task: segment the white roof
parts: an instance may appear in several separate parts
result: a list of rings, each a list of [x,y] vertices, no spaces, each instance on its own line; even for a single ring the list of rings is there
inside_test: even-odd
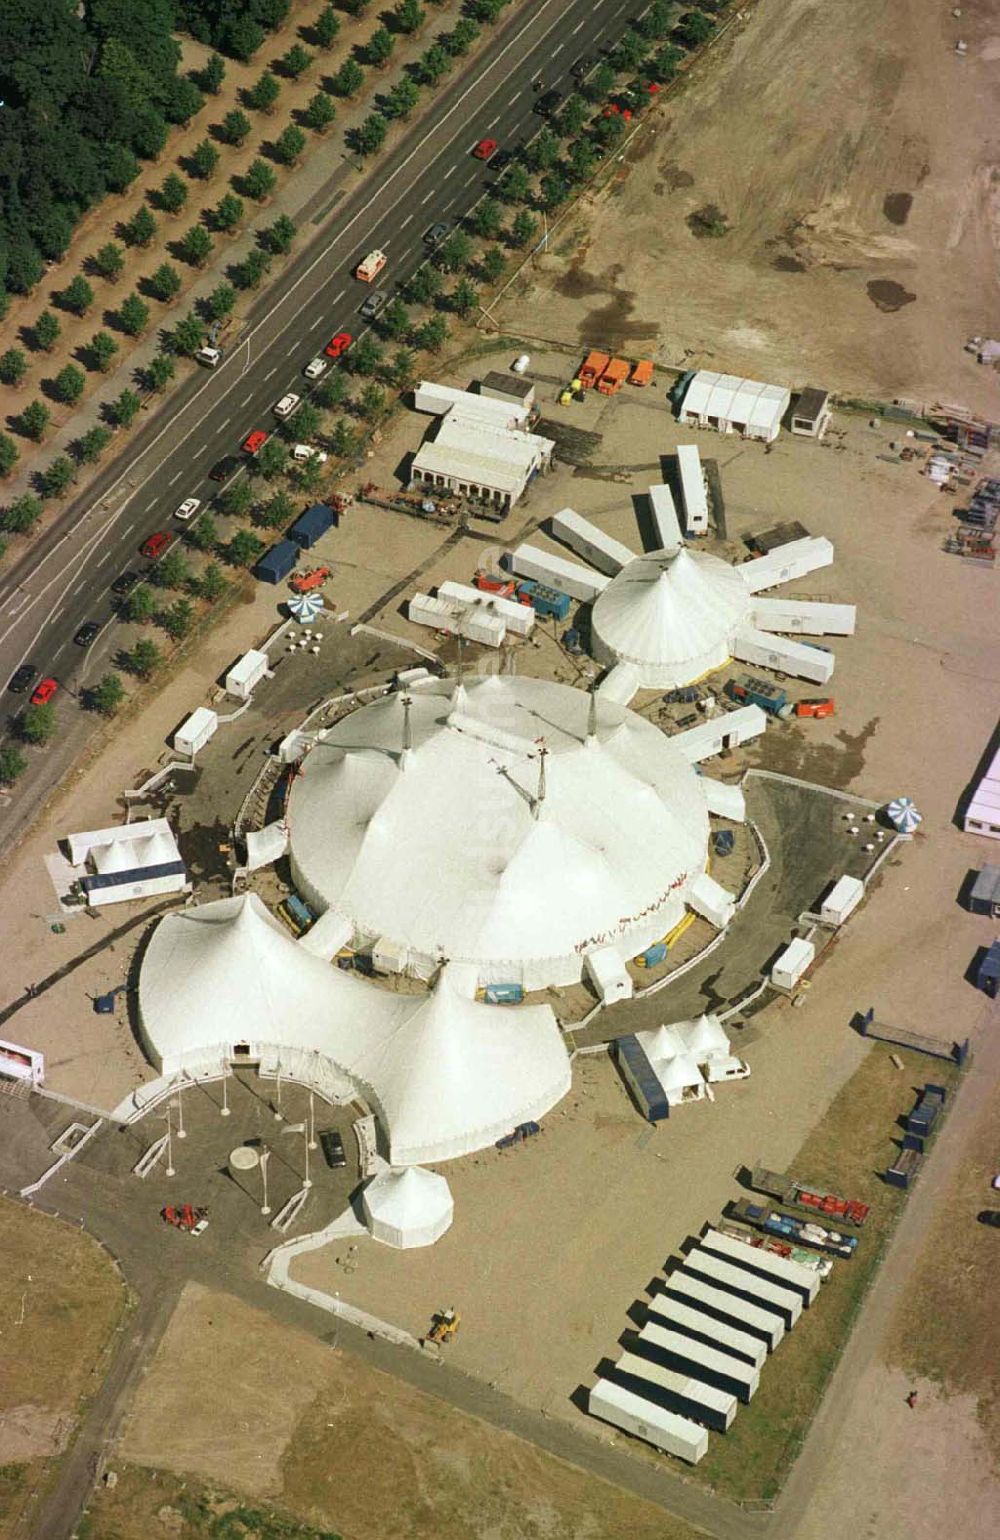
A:
[[[366,1219],[373,1237],[398,1248],[407,1249],[432,1244],[449,1228],[453,1220],[454,1206],[450,1189],[445,1177],[419,1167],[391,1168],[374,1177],[363,1191],[363,1206]]]
[[[418,449],[413,468],[467,480],[514,493],[519,491],[527,477],[554,449],[553,442],[522,430],[489,424],[477,417],[469,417],[455,407],[443,420],[434,439],[426,442]]]
[[[99,871],[130,869],[143,864],[136,854],[150,839],[161,836],[168,842],[163,848],[168,849],[170,853],[158,859],[176,860],[180,857],[170,824],[166,819],[151,819],[67,836],[71,865],[82,866],[89,857],[93,858],[95,868]],[[110,847],[120,847],[113,855]]]
[[[730,656],[730,641],[748,614],[750,598],[737,570],[715,556],[682,548],[637,557],[614,578],[594,602],[592,622],[595,656],[602,662],[628,662],[638,671],[643,685],[652,688],[669,688],[684,685],[725,664]]]
[[[388,1133],[393,1164],[406,1165],[447,1159],[483,1148],[521,1122],[539,1118],[570,1089],[570,1060],[551,1009],[546,1005],[507,1009],[471,1000],[443,973],[431,995],[398,995],[345,974],[297,943],[252,893],[165,915],[152,935],[140,972],[139,1003],[143,1034],[153,1059],[164,1072],[218,1066],[237,1042],[248,1044],[255,1056],[276,1050],[287,1068],[301,1063],[304,1077],[316,1072],[318,1059],[331,1066],[370,1100]]]
[[[695,1019],[676,1024],[676,1029],[684,1042],[688,1052],[700,1062],[703,1057],[712,1054],[730,1055],[730,1042],[717,1015],[706,1013]]]
[[[411,699],[411,750],[403,764],[404,710],[400,694],[388,695],[343,719],[324,733],[293,784],[288,805],[293,873],[302,893],[320,908],[333,903],[351,915],[360,935],[393,939],[415,959],[475,962],[481,982],[522,982],[530,988],[579,980],[583,953],[596,945],[616,945],[624,955],[636,955],[682,917],[685,885],[705,866],[709,820],[700,779],[677,749],[650,723],[622,707],[596,701],[596,736],[588,740],[590,698],[575,689],[534,679],[495,676],[459,685],[437,680]],[[546,749],[544,797],[540,797],[541,742]]]
[[[681,410],[683,416],[694,415],[704,419],[710,417],[760,430],[773,430],[780,422],[791,400],[788,388],[705,370],[695,373],[686,391]]]

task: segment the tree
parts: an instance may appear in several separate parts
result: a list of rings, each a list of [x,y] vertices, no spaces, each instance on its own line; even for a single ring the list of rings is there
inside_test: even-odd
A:
[[[715,30],[714,23],[700,11],[695,10],[684,16],[676,31],[678,37],[688,48],[696,48],[705,43],[713,34]]]
[[[94,292],[91,286],[82,275],[76,275],[60,296],[60,302],[63,308],[79,316],[83,316],[94,301]]]
[[[638,33],[630,28],[622,36],[611,57],[612,66],[619,72],[627,72],[636,70],[642,62],[646,54],[647,44]]]
[[[332,4],[327,4],[317,17],[312,27],[313,39],[317,45],[327,51],[331,48],[339,35],[340,24]]]
[[[537,220],[526,211],[522,210],[517,213],[512,223],[509,234],[510,243],[517,248],[522,248],[532,240],[537,230]]]
[[[412,386],[416,378],[415,356],[409,348],[399,348],[393,357],[388,376],[393,386],[400,390],[405,390]]]
[[[270,70],[265,70],[252,87],[243,93],[243,99],[246,105],[255,110],[271,114],[281,91],[280,82]]]
[[[435,268],[425,264],[418,268],[404,286],[404,292],[407,299],[414,303],[429,305],[442,290],[442,278]]]
[[[245,193],[256,201],[261,202],[274,191],[277,179],[275,171],[265,162],[258,158],[253,161],[247,169],[242,179],[242,188]]]
[[[208,321],[221,321],[230,315],[236,304],[236,292],[232,285],[227,282],[223,281],[207,296],[204,302],[204,311]]]
[[[86,383],[85,375],[82,370],[72,364],[68,364],[59,372],[54,381],[54,390],[58,400],[65,404],[74,405],[79,401],[83,394]]]
[[[181,551],[176,546],[167,552],[152,570],[151,578],[157,587],[175,589],[183,587],[190,578],[190,568]]]
[[[352,373],[360,375],[374,375],[382,362],[383,350],[371,335],[365,335],[358,340],[346,356],[346,364]]]
[[[341,371],[333,371],[320,380],[314,391],[314,400],[319,407],[325,410],[334,409],[342,405],[347,398],[349,391],[347,377]]]
[[[218,95],[225,78],[226,68],[223,59],[217,54],[213,53],[209,57],[199,74],[198,81],[202,90],[213,97]]]
[[[132,151],[122,144],[113,143],[106,146],[103,157],[103,173],[109,191],[120,194],[125,192],[138,176],[140,171],[139,163]]]
[[[303,442],[311,442],[318,433],[321,422],[321,412],[312,401],[304,400],[293,418],[284,424],[283,428],[287,436]]]
[[[565,178],[556,174],[550,174],[541,179],[541,197],[545,208],[550,210],[556,208],[568,198],[570,191],[569,185]]]
[[[166,178],[157,192],[156,197],[159,207],[169,214],[178,214],[184,207],[188,199],[188,186],[177,173],[171,172]]]
[[[180,276],[176,269],[167,263],[162,263],[147,280],[149,289],[155,298],[163,303],[168,303],[176,296],[182,286]]]
[[[353,57],[349,57],[343,63],[333,78],[333,88],[336,95],[345,98],[352,98],[357,94],[364,82],[364,70]]]
[[[77,470],[72,461],[66,456],[59,456],[49,464],[41,474],[42,491],[46,497],[57,498],[63,497],[76,478]]]
[[[280,215],[271,226],[261,233],[261,239],[268,250],[276,254],[285,254],[291,249],[296,233],[296,227],[294,222],[288,215]]]
[[[530,195],[531,183],[530,177],[525,167],[515,162],[506,171],[500,181],[498,191],[503,200],[508,203],[526,202]]]
[[[387,338],[398,340],[408,335],[412,324],[410,314],[398,297],[394,297],[381,313],[378,323],[379,329]]]
[[[23,494],[8,506],[3,515],[3,530],[8,533],[28,534],[41,516],[43,509],[41,500],[32,494]]]
[[[167,633],[173,640],[181,640],[190,630],[194,615],[193,606],[189,600],[182,598],[175,601],[169,610],[165,611],[160,618],[160,622]]]
[[[243,477],[230,483],[219,495],[217,502],[220,512],[227,517],[242,517],[249,513],[254,501],[254,493],[249,481]]]
[[[156,233],[157,223],[147,206],[143,204],[136,212],[132,219],[122,228],[122,234],[126,244],[132,247],[146,248],[150,245]]]
[[[270,438],[261,448],[251,462],[251,470],[269,482],[287,471],[289,463],[287,447],[276,438]]]
[[[158,157],[164,148],[168,137],[168,126],[166,122],[155,109],[135,112],[132,117],[130,134],[131,146],[136,155],[143,159],[154,160]]]
[[[336,110],[333,103],[325,92],[319,91],[311,98],[302,116],[302,120],[308,128],[320,133],[325,132],[335,120]]]
[[[525,155],[529,165],[536,172],[549,170],[557,163],[560,153],[560,141],[550,128],[545,127],[526,148]]]
[[[250,121],[245,114],[236,108],[227,113],[220,126],[220,132],[224,142],[234,146],[241,146],[249,134],[252,126]]]
[[[491,23],[496,21],[507,0],[471,0],[469,7],[470,13],[478,20]]]
[[[20,421],[21,429],[27,437],[36,442],[41,442],[50,421],[51,415],[47,406],[36,398],[24,408],[21,414]]]
[[[285,526],[290,521],[294,514],[294,504],[288,494],[283,491],[278,491],[260,508],[258,515],[258,521],[266,528],[277,528]]]
[[[595,142],[606,151],[613,147],[623,136],[625,129],[625,125],[619,113],[606,112],[598,117],[592,127],[592,134]]]
[[[161,353],[155,356],[148,365],[144,377],[147,388],[156,393],[162,393],[175,376],[175,364],[173,358],[166,354]]]
[[[226,557],[231,565],[245,567],[254,562],[263,550],[263,543],[249,531],[240,529],[236,532],[230,541],[226,549]]]
[[[144,331],[149,322],[150,316],[150,309],[137,294],[132,294],[123,301],[117,313],[117,324],[128,336],[137,337]]]
[[[61,326],[57,317],[48,310],[43,310],[37,317],[32,330],[34,344],[38,348],[47,352],[51,352],[61,333]]]
[[[451,68],[453,63],[452,55],[439,43],[434,43],[425,52],[416,63],[416,71],[421,81],[432,87],[436,85]]]
[[[190,357],[202,346],[206,333],[206,324],[195,312],[190,312],[178,322],[174,329],[172,343],[175,350],[182,355]]]
[[[471,256],[472,246],[470,239],[464,232],[457,230],[451,233],[447,239],[438,249],[436,260],[445,271],[454,272],[466,266]]]
[[[436,315],[429,318],[418,330],[415,334],[414,340],[420,348],[435,353],[439,352],[448,334],[447,324],[443,316]]]
[[[376,29],[370,37],[365,47],[365,54],[366,62],[377,68],[384,68],[388,63],[395,49],[395,39],[385,26]]]
[[[477,235],[485,239],[495,239],[499,232],[502,222],[502,212],[500,204],[493,198],[488,196],[481,199],[471,213],[470,224]]]
[[[162,663],[162,655],[156,643],[150,638],[140,637],[134,643],[128,656],[129,669],[142,679],[148,679]]]
[[[15,744],[5,744],[0,747],[0,784],[8,787],[14,784],[27,767],[27,761]]]
[[[210,140],[204,139],[195,146],[190,155],[190,169],[202,180],[208,180],[213,176],[218,165],[220,155],[218,150]]]
[[[373,112],[368,115],[353,133],[353,146],[361,154],[367,156],[375,154],[382,148],[388,131],[388,122],[381,113]]]
[[[195,224],[188,230],[180,244],[180,249],[184,259],[191,265],[198,268],[203,267],[214,246],[212,239],[208,232],[202,224]]]
[[[333,426],[329,435],[329,441],[333,453],[339,457],[345,458],[353,454],[357,447],[357,436],[354,429],[342,416]]]
[[[281,164],[291,166],[298,160],[307,143],[306,136],[295,124],[289,124],[278,137],[274,146],[274,151]]]
[[[193,524],[189,526],[185,537],[188,544],[201,551],[207,551],[212,549],[216,546],[218,539],[218,530],[216,522],[210,513],[205,511]]]
[[[598,162],[598,153],[588,139],[577,139],[570,147],[567,163],[567,169],[571,179],[575,182],[582,182],[587,180],[593,173]]]
[[[595,103],[606,100],[614,88],[615,82],[615,70],[606,62],[601,62],[586,80],[582,87],[583,92],[590,101]]]
[[[577,135],[587,121],[590,114],[590,110],[587,104],[580,95],[574,93],[568,98],[559,115],[559,127],[564,136],[573,137]]]
[[[313,62],[313,57],[301,44],[296,42],[289,49],[280,59],[279,63],[282,73],[295,80],[307,71]]]
[[[114,282],[120,277],[124,267],[124,253],[121,247],[114,242],[108,242],[99,249],[92,259],[93,267],[100,277],[109,282]]]
[[[259,247],[250,250],[234,276],[240,287],[246,289],[257,289],[270,268],[273,259],[270,252]]]
[[[480,29],[476,22],[469,17],[460,17],[455,26],[450,33],[443,36],[443,45],[451,55],[457,57],[465,55],[480,35]]]
[[[245,64],[263,44],[265,35],[263,28],[244,11],[233,16],[222,28],[218,40],[220,45],[230,56]]]
[[[76,445],[76,449],[79,459],[85,463],[96,463],[110,443],[113,435],[109,429],[98,425],[90,429],[80,437]]]
[[[482,255],[479,265],[479,269],[485,282],[493,284],[499,281],[506,269],[506,259],[499,247],[491,246]]]
[[[112,717],[116,715],[125,697],[124,686],[119,675],[112,672],[104,674],[98,684],[88,692],[88,703],[94,710],[107,717]]]
[[[7,434],[0,432],[0,478],[6,478],[11,472],[19,457],[19,452],[13,439]]]
[[[52,738],[56,729],[55,709],[50,703],[42,705],[29,705],[22,714],[19,725],[19,732],[24,741],[37,746],[42,746]]]
[[[156,599],[150,587],[146,584],[140,584],[129,593],[122,606],[122,611],[124,618],[131,622],[143,625],[150,620],[156,609]]]
[[[422,26],[426,19],[426,13],[420,5],[418,0],[400,0],[393,12],[393,21],[395,29],[401,34],[410,35],[416,32]]]
[[[450,306],[458,316],[465,317],[479,302],[478,292],[469,280],[462,277],[450,295]]]
[[[202,598],[208,601],[213,601],[219,598],[225,591],[228,585],[218,565],[214,563],[209,563],[204,570],[198,584],[198,590]]]
[[[419,89],[411,78],[404,76],[396,84],[387,95],[383,104],[383,113],[394,119],[406,119],[419,101]]]
[[[672,79],[676,73],[677,68],[684,56],[683,50],[670,44],[659,49],[653,58],[646,67],[647,72],[652,79],[664,83]]]
[[[386,408],[386,398],[384,390],[376,382],[369,382],[363,389],[360,394],[357,405],[359,413],[367,420],[372,421],[377,420],[384,412]]]
[[[107,372],[119,350],[118,342],[108,332],[98,331],[91,340],[89,352],[98,370],[103,373]]]
[[[654,40],[664,37],[671,29],[673,18],[673,8],[669,0],[654,0],[648,9],[635,23],[636,28],[645,39]]]
[[[27,361],[24,352],[17,348],[10,348],[0,356],[0,380],[3,384],[17,387],[22,381],[27,369]]]
[[[129,389],[125,389],[110,407],[110,414],[115,426],[127,429],[132,425],[141,408],[141,400],[137,393]]]

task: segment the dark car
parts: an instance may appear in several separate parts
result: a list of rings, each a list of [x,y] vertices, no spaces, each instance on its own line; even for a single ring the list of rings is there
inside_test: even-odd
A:
[[[368,295],[360,307],[359,314],[364,320],[374,320],[385,306],[388,301],[389,296],[387,291],[377,289]]]
[[[89,646],[97,636],[101,628],[99,623],[90,621],[83,624],[74,635],[73,640],[75,644],[81,647]]]
[[[16,669],[9,682],[8,689],[11,693],[20,694],[25,692],[34,681],[37,676],[38,671],[36,667],[29,663],[24,663]]]
[[[209,472],[209,478],[216,482],[224,482],[230,479],[240,467],[242,462],[236,455],[227,455],[218,461]]]
[[[136,571],[128,570],[120,574],[111,585],[111,592],[119,596],[125,596],[133,589],[140,580],[140,576]]]
[[[990,1227],[1000,1228],[1000,1210],[985,1209],[979,1212],[978,1217],[979,1222]]]
[[[318,1137],[327,1165],[334,1169],[343,1168],[347,1165],[342,1136],[336,1129],[318,1130]]]
[[[502,149],[490,160],[488,169],[493,174],[500,174],[510,166],[515,159],[515,152],[510,149]]]
[[[596,60],[591,56],[583,56],[573,66],[571,72],[574,79],[578,81],[584,80],[596,67]]]
[[[543,93],[536,102],[534,108],[535,112],[542,116],[552,116],[560,105],[563,99],[562,93],[556,90],[550,90]]]
[[[423,242],[430,248],[434,248],[442,242],[449,232],[449,225],[444,222],[435,222],[425,233],[423,237]]]

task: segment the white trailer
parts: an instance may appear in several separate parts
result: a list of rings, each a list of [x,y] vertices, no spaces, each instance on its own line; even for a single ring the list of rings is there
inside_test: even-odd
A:
[[[673,736],[671,741],[692,764],[715,756],[725,748],[735,747],[762,735],[767,728],[767,716],[761,707],[751,704],[729,712],[723,712]]]
[[[739,1238],[709,1229],[702,1238],[703,1246],[757,1275],[774,1281],[798,1292],[807,1307],[813,1303],[818,1293],[822,1279],[820,1274],[795,1261]]]
[[[731,645],[733,656],[743,662],[767,668],[779,673],[796,676],[817,684],[825,685],[832,675],[835,665],[834,655],[823,648],[802,643],[783,636],[776,636],[752,627],[745,627],[736,633]]]
[[[762,631],[816,636],[823,635],[854,636],[856,627],[856,606],[804,600],[756,597],[750,608],[748,618],[751,625]]]
[[[824,923],[835,926],[843,924],[860,902],[865,892],[864,883],[859,879],[846,874],[837,881],[821,904],[820,917]]]
[[[665,1293],[668,1298],[695,1305],[726,1325],[732,1325],[760,1339],[771,1352],[779,1345],[785,1333],[784,1320],[773,1311],[740,1299],[682,1267],[668,1276],[665,1281]]]
[[[192,759],[213,737],[218,727],[218,714],[212,709],[205,707],[198,707],[181,725],[174,734],[174,747],[177,752],[188,754]]]
[[[225,683],[226,694],[241,700],[248,700],[256,686],[268,674],[269,662],[267,653],[252,648],[238,660],[227,673]]]
[[[759,1369],[717,1347],[710,1347],[654,1321],[648,1321],[639,1334],[638,1351],[653,1361],[662,1363],[667,1367],[701,1379],[732,1395],[745,1404],[749,1403],[759,1386]]]
[[[704,476],[701,465],[699,449],[696,445],[678,445],[676,451],[677,467],[685,519],[686,532],[690,536],[706,535],[708,528],[708,499]]]
[[[743,563],[736,569],[749,589],[753,593],[781,584],[832,564],[834,557],[834,545],[825,537],[805,537],[776,547],[764,555]]]
[[[438,585],[437,594],[439,598],[462,605],[467,609],[482,609],[501,618],[508,632],[522,636],[529,636],[534,628],[536,616],[533,606],[522,604],[516,601],[475,587],[449,580]]]
[[[704,1311],[661,1294],[654,1294],[648,1308],[651,1316],[671,1328],[710,1346],[717,1346],[759,1369],[766,1360],[768,1350],[763,1342],[744,1331],[724,1324]]]
[[[419,381],[414,390],[414,404],[417,411],[436,416],[443,416],[456,409],[461,415],[494,427],[513,428],[523,427],[531,415],[530,407],[481,395],[430,381]]]
[[[648,493],[649,505],[656,541],[656,548],[662,550],[675,549],[683,544],[683,537],[671,490],[668,485],[662,483],[649,486]]]
[[[786,1287],[764,1280],[721,1258],[711,1251],[700,1246],[687,1254],[684,1266],[703,1278],[706,1282],[724,1289],[752,1303],[778,1312],[788,1329],[792,1328],[801,1316],[802,1302],[799,1295]]]
[[[499,616],[483,611],[477,611],[454,601],[417,592],[408,603],[408,617],[412,622],[449,635],[460,635],[489,646],[499,647],[506,637],[506,626]]]
[[[771,982],[779,988],[789,990],[794,989],[805,972],[815,959],[815,945],[804,938],[795,938],[782,952],[775,961],[771,970]]]
[[[607,534],[571,508],[567,507],[552,516],[551,523],[553,535],[587,560],[601,572],[613,577],[635,558],[635,553],[622,543]]]
[[[688,1419],[676,1415],[610,1381],[599,1379],[588,1395],[588,1409],[592,1415],[692,1465],[697,1464],[708,1450],[708,1434],[706,1430]]]
[[[589,602],[596,598],[611,581],[607,576],[523,542],[507,558],[508,569],[520,576],[538,581],[563,592],[580,601]]]
[[[713,1431],[726,1432],[731,1425],[737,1410],[736,1396],[703,1381],[678,1372],[632,1352],[624,1352],[607,1375],[617,1383],[679,1415],[688,1417]]]

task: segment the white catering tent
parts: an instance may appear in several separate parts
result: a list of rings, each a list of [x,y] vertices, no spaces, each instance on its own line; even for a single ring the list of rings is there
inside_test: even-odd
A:
[[[400,1169],[390,1168],[375,1176],[364,1189],[362,1201],[366,1221],[372,1237],[398,1249],[409,1249],[433,1244],[452,1224],[455,1207],[446,1178],[420,1167],[411,1166]]]
[[[379,939],[406,951],[408,971],[429,978],[444,959],[476,964],[480,984],[518,982],[530,989],[579,981],[587,951],[613,945],[623,957],[635,956],[682,919],[687,885],[706,865],[709,814],[700,778],[682,754],[650,723],[624,708],[539,679],[494,675],[460,684],[435,680],[411,698],[393,693],[359,709],[323,733],[292,786],[287,809],[293,876],[304,897],[319,911],[333,904],[354,919],[356,945]]]
[[[777,438],[783,418],[790,404],[790,393],[788,388],[706,370],[695,372],[685,393],[679,415],[681,423],[714,428],[723,433],[739,433],[747,437],[771,441]]]
[[[570,1089],[570,1063],[556,1020],[547,1005],[502,1009],[475,1001],[453,984],[446,968],[430,995],[398,995],[345,974],[295,941],[252,893],[165,915],[152,934],[140,971],[139,1006],[142,1033],[149,1056],[163,1073],[209,1073],[232,1061],[280,1065],[284,1075],[312,1084],[336,1101],[359,1094],[369,1100],[386,1133],[394,1166],[445,1160],[483,1148],[521,1122],[540,1118]]]
[[[595,599],[592,616],[593,651],[597,661],[609,665],[625,661],[637,671],[641,685],[648,688],[672,688],[692,682],[712,670],[722,667],[731,655],[731,639],[745,622],[752,600],[736,569],[715,556],[682,547],[638,557],[629,563]]]

